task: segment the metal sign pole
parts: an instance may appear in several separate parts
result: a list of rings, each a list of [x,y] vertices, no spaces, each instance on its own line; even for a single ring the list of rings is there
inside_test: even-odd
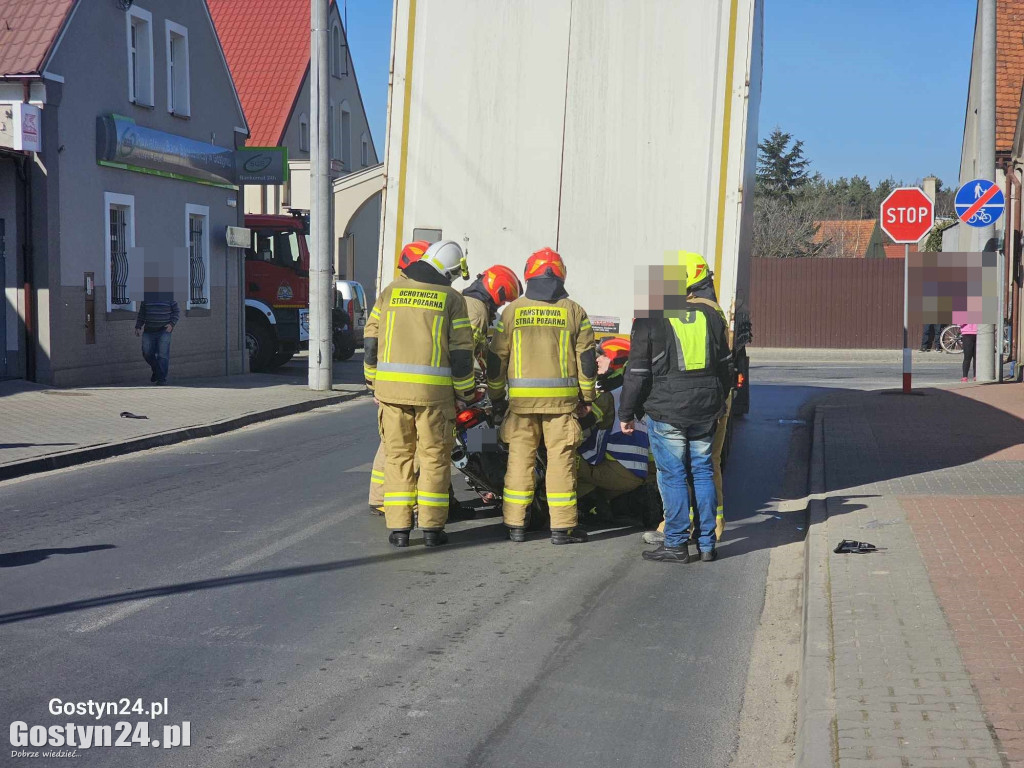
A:
[[[911,391],[912,356],[908,343],[909,305],[909,243],[905,243],[904,260],[904,298],[903,315],[903,385],[902,390],[905,394]]]

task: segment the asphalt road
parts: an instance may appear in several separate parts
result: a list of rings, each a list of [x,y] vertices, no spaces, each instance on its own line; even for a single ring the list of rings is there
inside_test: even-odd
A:
[[[0,722],[47,726],[145,720],[141,715],[96,719],[49,714],[49,701],[168,701],[168,713],[153,720],[149,737],[162,739],[161,726],[190,721],[191,746],[168,749],[139,746],[80,750],[76,766],[501,766],[505,767],[726,766],[734,749],[753,636],[762,609],[769,548],[797,536],[794,521],[770,515],[782,481],[790,436],[803,404],[829,384],[824,371],[795,380],[791,370],[755,372],[754,411],[738,424],[727,476],[729,529],[716,564],[666,565],[641,561],[639,533],[631,528],[599,531],[586,546],[552,547],[544,536],[516,546],[504,540],[499,515],[452,524],[450,546],[425,551],[418,536],[405,552],[388,547],[382,521],[366,513],[366,490],[376,439],[373,403],[358,401],[216,437],[0,485]]]

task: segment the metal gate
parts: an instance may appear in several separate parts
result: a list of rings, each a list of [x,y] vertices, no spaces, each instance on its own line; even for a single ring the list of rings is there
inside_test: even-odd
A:
[[[209,301],[206,295],[206,264],[204,251],[204,240],[205,216],[192,214],[189,217],[189,254],[190,276],[190,305],[195,306],[207,306]]]
[[[128,209],[120,206],[111,206],[109,210],[110,220],[110,262],[111,305],[123,306],[131,303],[127,290],[129,269],[128,254],[128,228],[127,219]]]

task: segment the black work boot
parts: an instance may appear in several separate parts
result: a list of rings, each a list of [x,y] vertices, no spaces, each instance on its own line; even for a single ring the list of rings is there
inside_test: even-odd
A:
[[[526,541],[526,529],[521,527],[508,527],[508,537],[512,542],[521,543]]]
[[[404,548],[409,546],[409,542],[410,530],[393,530],[389,535],[388,540],[391,545],[397,548]]]
[[[664,545],[660,545],[653,550],[649,550],[642,552],[643,559],[650,561],[680,563],[685,564],[691,562],[691,558],[687,544],[685,542],[677,547],[668,547]]]
[[[577,526],[577,527],[566,530],[552,530],[551,535],[551,543],[555,545],[560,545],[576,543],[584,543],[588,541],[588,536],[585,530]]]
[[[716,548],[711,550],[707,550],[700,553],[700,560],[703,562],[714,562],[717,558],[717,552]]]
[[[440,546],[448,542],[448,534],[442,529],[435,529],[431,530],[423,530],[425,547],[433,547]]]

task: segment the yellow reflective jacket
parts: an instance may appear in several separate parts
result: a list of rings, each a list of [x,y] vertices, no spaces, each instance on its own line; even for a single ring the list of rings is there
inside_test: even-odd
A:
[[[465,299],[450,286],[418,281],[403,276],[380,292],[364,331],[364,373],[367,385],[381,402],[408,405],[435,405],[452,404],[455,396],[468,397],[474,388],[472,351],[473,337]]]
[[[581,395],[586,403],[593,401],[595,394],[596,360],[593,328],[583,308],[568,297],[550,302],[522,297],[507,305],[495,327],[488,356],[488,389],[492,399],[503,399],[507,385],[510,410],[517,413],[571,413],[575,408]]]
[[[472,329],[474,348],[474,359],[478,361],[485,361],[488,345],[488,329],[491,323],[490,310],[485,302],[472,296],[464,296],[467,307],[468,315]]]

